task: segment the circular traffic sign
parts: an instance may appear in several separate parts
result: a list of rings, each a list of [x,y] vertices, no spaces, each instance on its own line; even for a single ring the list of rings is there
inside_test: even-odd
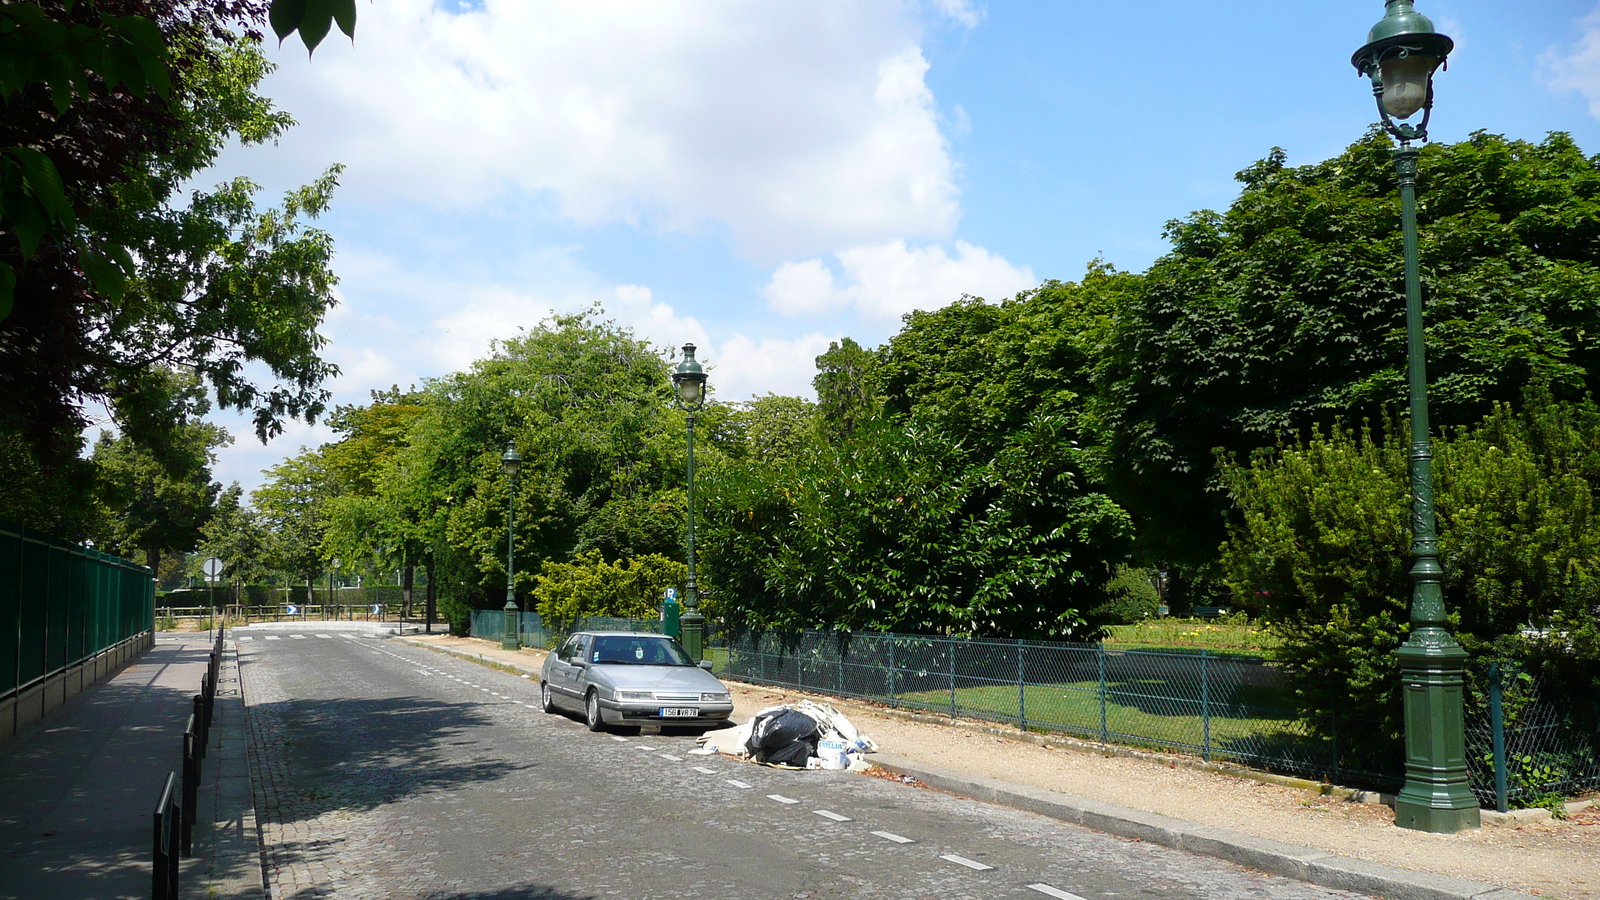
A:
[[[223,563],[219,558],[213,557],[209,557],[203,562],[202,567],[204,574],[210,578],[215,578],[221,574],[223,567]]]

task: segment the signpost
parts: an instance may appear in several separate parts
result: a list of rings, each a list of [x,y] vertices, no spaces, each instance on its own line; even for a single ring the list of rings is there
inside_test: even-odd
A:
[[[214,596],[215,584],[220,578],[223,568],[223,563],[218,557],[209,557],[201,564],[208,586],[208,636],[212,628],[215,611],[215,603]]]
[[[681,629],[680,618],[681,608],[677,598],[677,590],[673,586],[665,589],[661,615],[664,634],[672,638],[681,640]]]

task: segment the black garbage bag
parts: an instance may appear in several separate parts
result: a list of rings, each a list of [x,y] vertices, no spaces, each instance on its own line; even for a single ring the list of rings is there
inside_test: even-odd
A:
[[[759,762],[800,767],[804,767],[808,759],[816,754],[820,732],[820,725],[806,714],[790,709],[781,709],[771,713],[758,716],[752,724],[749,748],[754,759]]]

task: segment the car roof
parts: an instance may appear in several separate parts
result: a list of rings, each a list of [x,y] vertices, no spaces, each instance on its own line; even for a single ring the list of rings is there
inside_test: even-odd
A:
[[[576,634],[599,636],[636,637],[661,638],[667,638],[667,636],[659,633],[649,632],[623,631],[582,631],[573,633]]]

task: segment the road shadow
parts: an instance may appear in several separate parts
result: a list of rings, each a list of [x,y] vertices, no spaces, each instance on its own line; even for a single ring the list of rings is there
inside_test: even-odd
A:
[[[493,722],[472,706],[417,697],[302,699],[250,704],[247,715],[253,759],[252,768],[262,814],[279,824],[310,819],[335,810],[366,811],[412,796],[497,780],[529,766],[480,749],[481,730]]]
[[[596,895],[589,893],[576,893],[545,885],[527,883],[484,891],[477,890],[462,892],[429,892],[416,895],[415,900],[596,900]],[[337,893],[333,888],[320,886],[303,889],[289,895],[283,895],[283,900],[321,900],[334,897]]]

